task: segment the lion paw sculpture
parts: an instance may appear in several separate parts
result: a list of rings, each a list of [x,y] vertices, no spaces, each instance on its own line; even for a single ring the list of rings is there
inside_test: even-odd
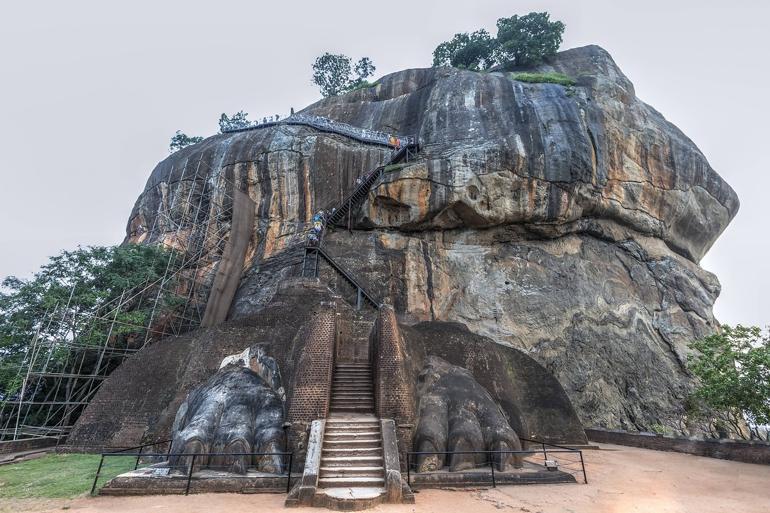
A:
[[[281,453],[285,446],[285,435],[282,428],[284,419],[284,393],[277,364],[274,359],[266,355],[261,347],[257,346],[224,360],[219,371],[189,394],[177,413],[174,424],[170,461],[173,466],[181,470],[188,469],[192,461],[192,454],[211,453],[211,456],[195,456],[194,469],[208,468],[241,474],[245,474],[248,468],[255,468],[261,472],[278,474],[283,471],[283,458],[279,455],[249,456],[242,453]]]
[[[491,460],[499,472],[522,467],[521,455],[485,453],[468,454],[467,451],[505,451],[522,450],[519,438],[488,391],[477,382],[468,370],[451,364],[438,357],[429,356],[418,378],[419,416],[414,442],[417,451],[437,454],[420,454],[417,459],[418,471],[422,472],[439,470],[448,464],[451,471],[460,471],[486,464]]]

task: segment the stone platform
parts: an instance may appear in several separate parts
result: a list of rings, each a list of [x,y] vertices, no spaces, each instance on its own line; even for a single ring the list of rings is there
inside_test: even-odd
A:
[[[430,488],[485,487],[492,487],[491,473],[489,467],[477,469],[457,472],[451,472],[447,470],[430,472],[412,473],[410,477],[410,487],[416,490]],[[495,481],[497,485],[517,485],[567,483],[577,483],[576,478],[572,474],[558,470],[554,471],[547,470],[541,465],[525,461],[523,468],[504,472],[495,471]]]
[[[287,493],[287,476],[250,471],[243,475],[211,470],[202,470],[193,474],[190,483],[189,493]],[[153,466],[122,474],[111,480],[99,490],[99,495],[144,495],[167,494],[185,494],[188,476],[180,473],[163,475],[167,468]],[[292,474],[292,482],[298,481],[302,474]]]

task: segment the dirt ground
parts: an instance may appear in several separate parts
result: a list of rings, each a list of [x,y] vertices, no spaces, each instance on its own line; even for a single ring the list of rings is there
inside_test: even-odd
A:
[[[477,513],[506,511],[529,513],[624,513],[628,512],[661,513],[695,512],[700,513],[770,513],[770,466],[747,464],[681,454],[602,444],[601,450],[585,451],[589,485],[562,484],[558,485],[504,486],[494,489],[453,491],[425,490],[417,493],[415,505],[383,505],[368,511],[424,513],[470,512]],[[283,504],[284,495],[201,494],[188,496],[102,497],[85,497],[68,500],[8,501],[0,505],[0,511],[60,512],[64,510],[80,513],[102,512],[119,513],[174,512],[197,513],[242,513],[285,511]],[[293,511],[307,512],[320,510],[302,508]]]

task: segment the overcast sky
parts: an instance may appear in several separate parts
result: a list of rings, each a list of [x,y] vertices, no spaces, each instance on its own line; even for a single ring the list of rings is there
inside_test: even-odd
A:
[[[606,48],[635,85],[638,96],[658,109],[696,142],[715,168],[739,194],[741,211],[701,264],[720,278],[723,290],[715,311],[721,322],[767,325],[770,321],[766,298],[770,282],[767,196],[770,188],[767,121],[770,117],[770,45],[766,37],[770,3],[757,0],[679,0],[632,2],[616,0],[511,1],[453,0],[397,2],[326,1],[144,1],[69,1],[4,2],[0,7],[0,224],[1,234],[0,275],[28,276],[51,255],[79,245],[120,243],[128,216],[154,165],[168,155],[168,141],[177,129],[201,136],[216,133],[219,113],[246,110],[253,118],[288,113],[320,98],[310,79],[312,61],[324,51],[373,58],[378,76],[406,68],[430,66],[433,47],[458,32],[484,28],[494,33],[496,18],[544,10],[567,25],[562,49],[591,44]]]

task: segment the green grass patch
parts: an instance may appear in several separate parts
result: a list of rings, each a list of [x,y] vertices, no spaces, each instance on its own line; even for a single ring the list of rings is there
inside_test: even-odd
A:
[[[399,171],[405,167],[407,166],[404,164],[392,164],[384,167],[384,172],[387,173]]]
[[[552,83],[567,86],[573,86],[577,83],[574,79],[561,73],[552,72],[546,73],[533,73],[522,72],[518,73],[512,73],[511,76],[514,80],[530,83]]]
[[[70,498],[90,492],[101,455],[85,454],[51,454],[36,459],[0,466],[0,499],[47,498]],[[131,458],[106,458],[99,481],[99,487],[119,474],[133,469],[135,460]]]

